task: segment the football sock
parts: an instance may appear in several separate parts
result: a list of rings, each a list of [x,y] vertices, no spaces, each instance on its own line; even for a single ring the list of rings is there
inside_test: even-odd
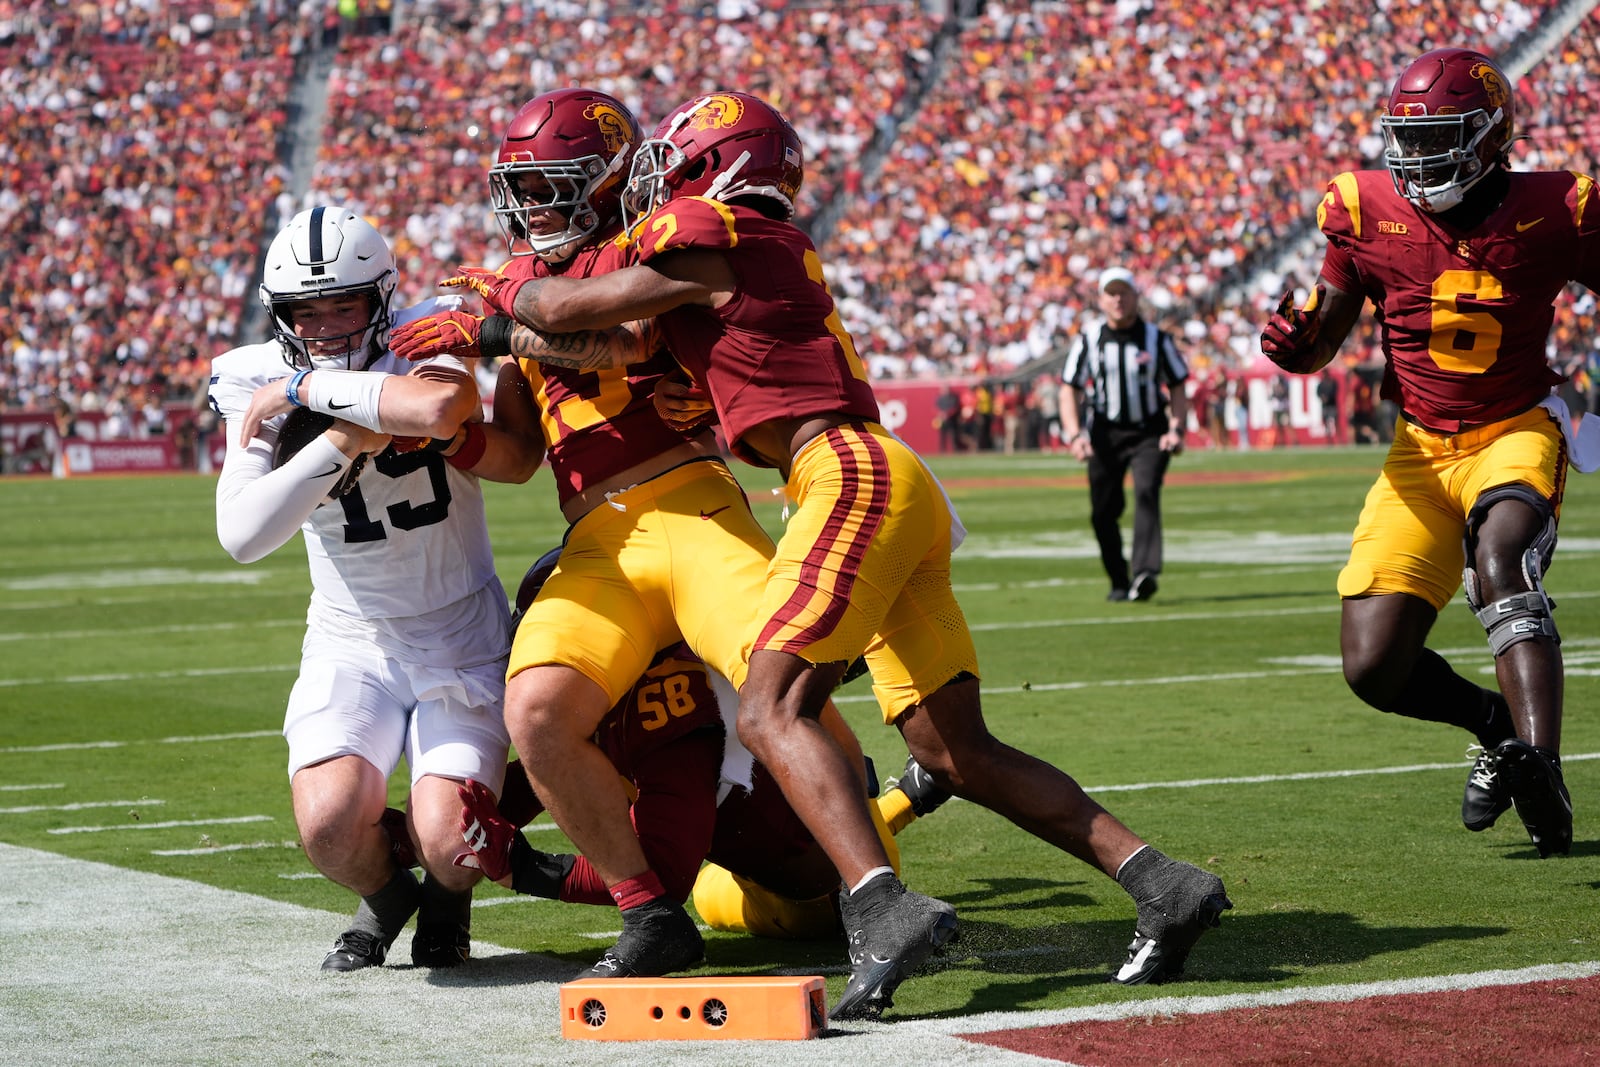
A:
[[[646,870],[643,874],[624,880],[609,887],[611,894],[619,909],[625,911],[648,903],[666,895],[660,879],[654,871]]]
[[[363,897],[351,927],[367,932],[384,939],[386,943],[392,942],[418,908],[422,892],[412,871],[396,868],[389,882],[373,894]]]
[[[419,889],[419,912],[425,914],[429,922],[441,922],[454,921],[465,927],[470,925],[472,890],[452,890],[445,887],[430,876],[425,874]]]
[[[1503,698],[1459,676],[1437,652],[1424,648],[1401,692],[1385,710],[1408,717],[1453,725],[1472,733],[1488,746],[1515,734]]]

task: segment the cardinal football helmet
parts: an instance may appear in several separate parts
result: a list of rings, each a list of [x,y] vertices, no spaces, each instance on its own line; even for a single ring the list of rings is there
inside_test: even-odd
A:
[[[268,311],[274,333],[291,368],[363,369],[386,349],[391,325],[391,302],[398,283],[394,256],[382,235],[360,215],[340,206],[318,206],[298,213],[273,240],[266,255],[259,298]],[[336,356],[312,356],[306,339],[296,336],[288,310],[293,303],[310,299],[355,294],[369,295],[370,320],[358,331],[345,335],[341,353]],[[339,338],[318,338],[324,345]]]
[[[764,197],[780,219],[791,219],[803,177],[803,149],[796,131],[778,111],[756,96],[740,92],[718,92],[697,97],[672,111],[639,148],[629,180],[624,210],[630,224],[677,196],[702,196],[722,202],[747,197]]]
[[[1425,211],[1438,213],[1460,204],[1466,192],[1503,161],[1514,131],[1514,97],[1509,81],[1494,60],[1472,50],[1450,48],[1427,52],[1409,64],[1396,81],[1380,123],[1386,142],[1385,160],[1397,191]]]
[[[629,109],[617,99],[598,91],[568,88],[545,93],[525,103],[510,123],[489,176],[491,204],[512,256],[536,255],[547,262],[558,263],[568,260],[586,238],[618,219],[622,192],[639,140],[638,123]],[[567,219],[567,227],[556,233],[536,233],[531,215],[551,209]]]

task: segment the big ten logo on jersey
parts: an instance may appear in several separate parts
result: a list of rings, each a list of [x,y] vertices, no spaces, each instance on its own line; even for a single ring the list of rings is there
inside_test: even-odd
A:
[[[669,661],[651,669],[635,688],[635,704],[638,721],[642,729],[649,731],[660,729],[674,719],[691,715],[700,705],[696,693],[706,694],[705,670],[679,662]]]

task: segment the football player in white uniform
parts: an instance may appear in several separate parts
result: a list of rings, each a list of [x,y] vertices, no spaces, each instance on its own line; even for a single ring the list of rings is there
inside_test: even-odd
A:
[[[502,707],[508,644],[506,595],[495,573],[479,477],[525,482],[543,457],[533,404],[514,364],[498,379],[494,424],[485,424],[469,356],[447,355],[415,365],[391,355],[386,344],[394,325],[452,306],[453,297],[437,298],[395,313],[390,307],[397,285],[395,260],[385,239],[357,213],[324,205],[297,214],[268,248],[260,297],[270,312],[275,341],[235,348],[213,361],[209,401],[227,424],[228,447],[217,491],[217,535],[229,554],[244,564],[263,558],[302,531],[313,585],[300,669],[285,716],[293,808],[305,852],[318,871],[362,897],[355,919],[322,962],[323,970],[346,971],[382,964],[393,941],[415,912],[419,916],[411,956],[418,966],[454,966],[468,958],[471,889],[479,873],[451,865],[459,846],[457,782],[473,779],[501,788],[508,750]],[[407,817],[426,874],[421,883],[393,862],[382,818],[388,777],[404,753],[411,777]],[[284,446],[309,415],[312,424],[293,448]]]

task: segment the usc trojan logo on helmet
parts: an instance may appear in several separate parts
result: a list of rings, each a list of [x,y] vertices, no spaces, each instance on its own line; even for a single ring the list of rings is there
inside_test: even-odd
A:
[[[1469,71],[1471,77],[1481,82],[1491,108],[1498,108],[1506,102],[1509,92],[1498,70],[1492,64],[1480,62],[1473,65]]]
[[[623,151],[635,138],[635,132],[631,120],[615,107],[604,102],[596,102],[589,105],[582,113],[584,118],[595,122],[599,128],[607,149],[613,153]]]
[[[718,94],[705,98],[695,110],[689,122],[689,128],[696,130],[711,130],[731,128],[737,124],[743,116],[745,109],[744,103],[734,96]]]

